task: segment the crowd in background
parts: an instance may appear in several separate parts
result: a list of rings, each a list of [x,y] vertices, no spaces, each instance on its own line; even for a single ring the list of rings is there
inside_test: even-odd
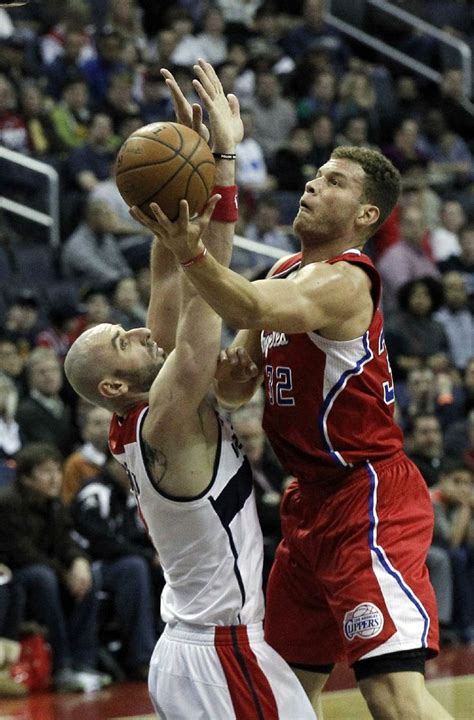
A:
[[[125,329],[144,324],[150,291],[149,256],[150,237],[130,217],[114,183],[114,163],[118,148],[129,134],[146,123],[176,119],[160,67],[171,68],[189,100],[194,101],[192,65],[199,56],[213,63],[226,90],[239,96],[246,135],[237,150],[237,179],[240,190],[239,235],[291,253],[299,247],[290,227],[304,186],[339,144],[381,149],[402,173],[401,202],[367,247],[382,276],[386,342],[389,350],[397,401],[397,418],[406,433],[407,452],[421,470],[432,493],[436,527],[428,563],[438,600],[443,643],[474,643],[474,107],[464,92],[460,59],[423,33],[415,33],[360,3],[342,3],[353,20],[441,73],[438,86],[337,33],[324,19],[324,0],[213,0],[94,0],[32,1],[27,7],[0,11],[0,145],[49,164],[60,173],[60,247],[49,245],[45,228],[0,209],[0,485],[0,561],[12,571],[13,583],[0,587],[0,635],[16,637],[21,619],[32,618],[51,626],[51,617],[28,590],[42,583],[57,600],[56,632],[48,627],[58,688],[82,689],[76,670],[97,668],[104,634],[102,604],[110,602],[117,620],[127,675],[145,680],[147,663],[159,629],[158,610],[162,580],[158,558],[150,545],[120,467],[110,459],[106,441],[110,414],[77,400],[65,380],[61,365],[70,345],[83,330],[101,322],[121,323]],[[265,579],[279,538],[278,505],[286,479],[261,430],[262,396],[232,417],[253,468],[265,544]],[[426,0],[408,8],[474,46],[474,10],[470,2]],[[0,194],[44,212],[46,207],[45,182],[29,171],[0,159]],[[235,250],[232,267],[250,278],[261,277],[272,263],[264,254]],[[32,525],[9,516],[27,511]],[[124,572],[129,579],[125,589],[119,578]],[[41,485],[44,503],[34,494]]]

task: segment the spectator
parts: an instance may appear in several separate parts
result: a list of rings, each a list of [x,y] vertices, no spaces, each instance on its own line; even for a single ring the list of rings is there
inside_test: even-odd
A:
[[[329,115],[334,121],[336,110],[337,78],[335,74],[332,70],[328,69],[320,72],[315,76],[307,92],[297,104],[297,113],[300,121],[305,121],[310,120],[316,116],[322,114]]]
[[[70,29],[65,32],[64,48],[63,53],[58,55],[53,62],[46,66],[46,75],[48,79],[47,93],[51,96],[58,101],[63,95],[65,85],[71,77],[80,77],[80,67],[81,55],[86,42],[83,33],[75,29]]]
[[[255,71],[250,67],[248,50],[244,44],[237,42],[231,42],[228,51],[228,60],[237,70],[237,75],[234,81],[234,90],[240,101],[242,107],[246,107],[254,96],[255,88]]]
[[[398,406],[402,415],[402,420],[404,428],[410,427],[412,419],[419,415],[436,414],[443,430],[449,425],[463,415],[465,397],[462,388],[454,380],[451,372],[434,372],[429,366],[423,365],[419,367],[414,367],[408,371],[406,383],[402,382],[396,383],[395,387]]]
[[[14,151],[28,155],[30,151],[28,132],[24,118],[18,111],[18,99],[13,85],[4,74],[0,74],[0,145]]]
[[[94,569],[98,576],[100,589],[110,594],[123,641],[123,653],[128,679],[147,681],[150,660],[157,637],[157,629],[155,621],[155,610],[153,574],[158,574],[161,592],[163,584],[157,556],[147,536],[146,531],[138,514],[136,500],[130,492],[130,484],[125,470],[111,458],[99,476],[89,480],[78,492],[70,509],[77,529],[84,541],[94,563]]]
[[[62,150],[67,152],[84,145],[88,138],[91,115],[89,108],[89,98],[87,85],[84,79],[79,75],[72,75],[65,78],[62,88],[59,102],[55,104],[50,113],[50,117],[54,130],[62,145]]]
[[[104,468],[108,457],[108,435],[111,418],[111,413],[104,409],[93,406],[89,406],[81,419],[81,437],[84,442],[79,448],[66,458],[63,470],[62,498],[65,504],[69,505],[86,482],[100,474]]]
[[[393,144],[384,148],[384,153],[393,163],[403,175],[414,165],[422,165],[426,167],[429,157],[421,141],[419,131],[419,125],[417,121],[410,118],[405,118],[400,124],[395,133]]]
[[[192,17],[187,11],[182,8],[176,7],[170,14],[170,23],[171,29],[175,32],[177,40],[175,48],[170,58],[172,65],[186,67],[190,67],[195,63],[201,49],[201,46],[197,38],[194,34],[194,23]]]
[[[334,123],[330,116],[325,114],[320,114],[313,119],[310,126],[312,145],[308,158],[310,163],[313,167],[318,168],[329,160],[329,158],[335,145],[335,132]]]
[[[349,71],[342,79],[339,86],[339,101],[336,106],[335,119],[337,124],[341,127],[345,126],[347,120],[355,115],[359,115],[363,114],[368,123],[370,136],[373,139],[378,140],[379,134],[379,126],[380,122],[376,107],[377,97],[375,89],[368,74],[363,70]]]
[[[109,683],[111,679],[95,671],[97,648],[97,602],[90,561],[70,535],[72,524],[70,518],[59,497],[62,478],[61,457],[54,446],[38,443],[24,447],[17,455],[17,476],[15,482],[0,489],[0,561],[11,567],[14,583],[22,588],[26,596],[26,606],[30,617],[46,627],[53,657],[54,687],[60,691],[85,691],[92,681],[97,689]]]
[[[174,121],[174,112],[172,103],[164,79],[161,75],[159,65],[150,65],[145,69],[142,79],[142,91],[139,106],[139,114],[142,119],[144,124],[155,122],[159,119],[163,121],[167,120]]]
[[[267,190],[271,184],[263,151],[261,146],[255,138],[255,118],[252,111],[243,109],[241,115],[244,127],[244,137],[238,146],[236,168],[236,177],[239,188],[243,190],[247,190],[257,192]]]
[[[451,357],[455,366],[461,370],[465,368],[470,358],[474,356],[474,319],[469,309],[466,285],[461,273],[454,271],[449,271],[442,278],[445,302],[443,306],[435,313],[434,318],[443,326],[448,342]]]
[[[446,200],[441,207],[440,218],[440,224],[431,231],[430,236],[430,245],[435,262],[439,263],[454,255],[460,255],[461,251],[458,236],[459,232],[466,222],[466,216],[461,203],[455,200]]]
[[[115,159],[116,141],[112,134],[112,122],[110,117],[102,113],[98,113],[93,116],[89,129],[88,141],[76,149],[69,157],[67,163],[67,168],[73,187],[84,192],[89,192],[102,180],[109,178],[111,164]]]
[[[255,14],[258,8],[263,4],[263,0],[248,0],[244,3],[236,3],[235,0],[216,0],[217,5],[223,14],[224,19],[226,23],[230,23],[242,26],[248,30],[252,28]]]
[[[15,342],[8,335],[0,335],[0,374],[7,376],[14,384],[19,394],[23,395],[25,391],[23,374],[25,359],[21,354]]]
[[[422,121],[425,115],[427,107],[426,99],[424,98],[419,85],[414,77],[409,75],[401,75],[396,80],[396,108],[394,116],[400,122],[406,119],[415,119],[418,123]]]
[[[463,137],[467,142],[472,143],[472,139],[474,135],[474,113],[472,105],[466,97],[463,85],[463,73],[461,69],[457,68],[452,68],[443,72],[443,78],[441,88],[440,109],[447,120],[449,128]]]
[[[427,227],[422,210],[415,207],[402,208],[401,219],[401,239],[395,244],[389,247],[382,255],[378,261],[378,269],[382,277],[383,291],[383,311],[388,315],[397,308],[397,294],[401,287],[408,282],[424,277],[439,278],[440,274],[436,266],[427,254],[424,248],[424,242],[427,235]]]
[[[446,647],[447,645],[456,644],[457,637],[451,628],[453,613],[453,582],[451,560],[449,552],[444,545],[436,536],[436,526],[432,545],[428,552],[426,563],[437,601],[440,638],[440,647]]]
[[[275,156],[273,168],[273,174],[276,179],[279,190],[297,192],[299,195],[306,182],[314,176],[316,172],[316,167],[310,163],[310,156],[312,148],[311,135],[309,129],[297,126],[290,131],[287,142],[278,150]]]
[[[79,318],[84,312],[84,308],[80,307],[69,299],[64,297],[55,296],[48,311],[49,325],[36,336],[36,346],[52,349],[60,360],[63,360],[72,342],[70,337],[74,337]]]
[[[52,24],[47,33],[40,38],[40,52],[42,61],[46,67],[50,66],[58,57],[64,54],[67,40],[72,32],[78,32],[82,37],[83,41],[78,60],[81,64],[95,56],[95,52],[93,40],[93,29],[90,24],[90,10],[88,4],[74,0],[66,0],[60,14],[57,18],[57,22]]]
[[[474,409],[474,355],[467,362],[464,372],[462,388],[463,400],[463,411],[462,417],[466,417],[470,411]]]
[[[445,445],[446,455],[462,459],[465,464],[474,470],[474,410],[470,410],[466,417],[453,423],[447,430],[445,436]]]
[[[66,241],[63,248],[62,261],[64,272],[70,277],[76,277],[88,285],[105,286],[123,277],[131,275],[131,270],[118,246],[114,233],[116,228],[115,217],[111,212],[108,205],[101,201],[89,200],[87,204],[83,221]]]
[[[325,0],[305,0],[303,7],[303,16],[302,23],[287,33],[281,40],[281,44],[287,53],[293,58],[297,58],[311,48],[322,48],[329,53],[332,61],[340,72],[346,65],[348,54],[347,49],[340,35],[324,21]]]
[[[378,148],[369,141],[369,123],[367,117],[363,114],[357,114],[355,115],[349,115],[345,120],[340,132],[336,137],[336,145],[343,145],[361,147],[372,149],[376,149]]]
[[[428,487],[434,486],[438,481],[440,473],[441,464],[444,458],[443,437],[439,420],[434,414],[422,414],[413,418],[411,426],[411,431],[408,437],[408,456],[417,466],[424,478]]]
[[[227,59],[227,39],[225,33],[225,24],[222,11],[219,7],[214,7],[210,6],[205,13],[203,19],[203,30],[197,36],[199,52],[192,62],[196,62],[197,57],[205,57],[207,61],[216,66]]]
[[[27,128],[29,143],[32,155],[44,161],[56,165],[59,153],[62,148],[62,143],[50,121],[49,112],[49,102],[36,82],[32,80],[25,80],[22,84],[20,91],[20,105],[23,118]]]
[[[62,367],[53,350],[46,348],[36,348],[29,356],[26,363],[27,380],[29,395],[20,402],[17,414],[17,418],[25,443],[38,442],[47,442],[55,444],[63,455],[69,454],[72,450],[76,439],[70,409],[61,398],[60,393],[63,383]]]
[[[146,322],[147,311],[146,306],[142,305],[138,292],[136,281],[134,277],[127,277],[119,280],[115,285],[112,292],[112,302],[114,321],[122,326],[126,330],[136,327],[144,326]]]
[[[4,326],[4,328],[8,335],[16,344],[22,356],[26,357],[32,347],[34,347],[36,335],[40,332],[41,324],[39,319],[40,305],[38,295],[33,291],[25,288],[18,290],[7,310]]]
[[[453,186],[458,189],[466,187],[473,178],[473,158],[468,146],[461,136],[449,129],[442,113],[438,110],[430,110],[425,120],[425,134],[430,142],[427,147],[430,157],[429,171],[431,179],[443,188],[448,189]]]
[[[440,476],[439,483],[432,493],[435,516],[435,526],[434,535],[438,542],[443,542],[450,552],[454,583],[454,617],[462,642],[471,643],[474,639],[474,499],[473,470],[458,459],[444,462]]]
[[[434,364],[440,354],[446,356],[449,347],[443,327],[440,323],[433,319],[433,314],[440,306],[442,302],[442,289],[440,284],[430,278],[421,278],[417,280],[410,281],[401,287],[398,295],[400,311],[387,319],[385,334],[387,345],[391,359],[393,375],[396,380],[405,378],[407,371],[415,367],[420,367],[425,360]]]
[[[277,150],[285,141],[291,129],[296,123],[296,114],[293,104],[281,96],[281,90],[278,78],[270,72],[262,72],[257,75],[256,80],[255,98],[249,103],[249,108],[253,111],[255,119],[255,138],[262,148],[266,160],[270,165]]]
[[[110,322],[112,317],[112,309],[108,295],[103,289],[91,287],[86,287],[80,292],[81,300],[86,312],[81,318],[79,323],[75,330],[74,340],[86,329],[103,322]]]
[[[18,391],[13,381],[6,375],[0,372],[0,466],[3,470],[5,466],[5,461],[11,460],[16,453],[20,450],[22,443],[19,426],[15,419],[16,412],[18,404]],[[3,478],[2,469],[0,472]]]
[[[452,255],[445,260],[439,263],[439,267],[442,273],[450,271],[455,271],[460,272],[463,276],[470,301],[471,310],[474,304],[474,225],[469,224],[460,230],[459,237],[460,255]]]
[[[95,109],[100,107],[104,100],[113,75],[125,72],[127,68],[123,60],[123,50],[124,44],[121,34],[110,28],[104,28],[98,35],[96,39],[97,49],[97,56],[88,60],[81,66],[81,70],[85,77],[89,88],[92,103]]]
[[[110,79],[103,102],[100,105],[100,111],[106,115],[112,120],[113,133],[118,134],[121,123],[126,119],[130,117],[135,117],[139,118],[138,128],[143,124],[140,115],[140,108],[133,96],[133,79],[129,72],[114,73]]]
[[[137,4],[136,0],[110,0],[107,4],[108,12],[104,19],[102,27],[113,31],[119,34],[124,41],[133,43],[141,55],[146,52],[146,37],[141,22],[141,11]]]
[[[295,252],[293,241],[288,234],[278,226],[279,220],[279,208],[277,203],[269,196],[268,197],[262,196],[258,202],[254,220],[248,224],[245,231],[246,237],[250,240],[257,241],[269,246],[282,249],[290,253]],[[254,271],[259,264],[267,262],[266,258],[256,252],[248,252],[238,248],[234,248],[231,265],[233,269],[241,271],[247,269]]]

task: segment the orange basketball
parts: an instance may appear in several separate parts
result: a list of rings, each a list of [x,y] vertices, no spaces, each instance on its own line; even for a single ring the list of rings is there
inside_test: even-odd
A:
[[[149,217],[154,217],[149,207],[151,202],[156,202],[170,219],[175,220],[179,215],[179,201],[186,198],[190,209],[190,216],[200,213],[209,198],[214,185],[215,165],[210,148],[197,132],[183,125],[170,122],[157,122],[145,126],[132,133],[123,144],[116,159],[116,184],[121,195],[129,206],[138,205]]]

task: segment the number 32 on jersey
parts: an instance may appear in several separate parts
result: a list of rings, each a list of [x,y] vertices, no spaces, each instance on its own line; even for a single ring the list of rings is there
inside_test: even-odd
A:
[[[291,368],[288,367],[265,365],[265,371],[268,401],[270,405],[287,406],[295,406],[295,401],[292,395],[293,388],[292,375]]]

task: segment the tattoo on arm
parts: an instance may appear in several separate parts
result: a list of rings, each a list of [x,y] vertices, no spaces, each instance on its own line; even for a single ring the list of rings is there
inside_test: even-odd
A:
[[[148,470],[155,480],[158,486],[161,483],[165,476],[167,469],[167,459],[164,453],[157,449],[152,447],[149,443],[143,440],[144,459]]]

